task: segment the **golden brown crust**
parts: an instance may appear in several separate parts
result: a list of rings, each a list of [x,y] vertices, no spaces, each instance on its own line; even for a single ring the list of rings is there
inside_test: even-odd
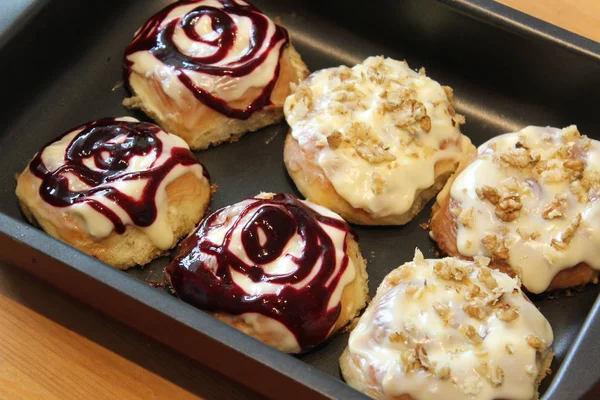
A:
[[[51,236],[60,240],[116,268],[124,270],[137,265],[144,265],[156,258],[166,253],[166,251],[158,249],[144,232],[135,226],[128,225],[124,233],[120,234],[113,231],[110,235],[102,239],[96,239],[87,232],[83,222],[63,208],[54,207],[44,201],[38,194],[39,178],[35,177],[27,167],[18,178],[16,192],[21,209],[28,220],[33,224],[40,227]],[[174,235],[174,240],[170,247],[175,245],[180,238],[188,234],[199,221],[207,209],[211,198],[211,189],[208,181],[198,179],[194,174],[190,172],[171,182],[166,188],[168,203],[168,220]]]
[[[238,140],[244,133],[257,130],[269,125],[277,123],[283,119],[283,104],[286,98],[290,93],[290,83],[295,83],[305,78],[308,74],[308,69],[291,43],[283,52],[280,61],[280,72],[279,77],[271,95],[272,104],[255,113],[246,120],[233,119],[221,114],[197,101],[191,93],[182,93],[186,98],[187,109],[181,110],[162,90],[160,84],[156,80],[144,77],[132,72],[130,79],[130,85],[134,93],[132,97],[126,99],[122,102],[127,108],[139,109],[143,111],[159,124],[164,130],[182,137],[192,149],[202,149],[225,142],[233,142]],[[251,98],[256,95],[257,88],[253,88],[246,93],[244,98]],[[237,103],[243,104],[246,100],[241,100],[230,104],[235,107]]]
[[[284,149],[284,161],[288,172],[299,190],[308,200],[324,206],[339,214],[348,222],[363,225],[402,225],[407,223],[418,214],[427,202],[433,198],[443,186],[456,167],[456,163],[448,160],[438,162],[435,167],[436,181],[431,187],[416,193],[414,202],[410,210],[401,215],[394,215],[383,217],[375,217],[364,210],[352,206],[337,193],[316,160],[317,154],[301,147],[297,140],[293,138],[290,131],[287,136]],[[464,152],[472,146],[471,142],[466,136],[462,136],[460,145]]]
[[[450,189],[456,177],[469,165],[477,158],[477,151],[474,149],[466,159],[460,164],[455,173],[448,181],[437,197],[436,202],[432,208],[431,218],[429,223],[431,236],[443,254],[457,257],[465,259],[472,259],[469,257],[465,257],[460,254],[457,247],[457,224],[456,217],[450,212],[451,204]],[[596,280],[598,276],[598,271],[594,270],[586,263],[582,262],[570,268],[565,269],[557,273],[546,290],[556,290],[569,288],[583,285]],[[490,267],[497,269],[513,277],[515,276],[515,272],[505,260],[494,257],[491,258]]]

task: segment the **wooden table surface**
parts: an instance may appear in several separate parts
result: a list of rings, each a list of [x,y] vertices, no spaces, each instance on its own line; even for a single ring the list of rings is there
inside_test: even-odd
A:
[[[0,400],[105,399],[252,399],[258,397],[247,390],[195,362],[88,308],[71,300],[13,267],[0,263]],[[600,0],[501,0],[500,2],[600,42]],[[600,386],[585,398],[600,399]]]

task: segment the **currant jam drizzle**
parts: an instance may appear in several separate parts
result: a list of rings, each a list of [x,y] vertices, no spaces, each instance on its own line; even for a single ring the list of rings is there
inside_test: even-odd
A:
[[[126,224],[115,212],[90,196],[101,196],[109,199],[127,212],[134,224],[141,227],[151,226],[157,216],[156,195],[161,183],[174,167],[178,165],[190,166],[199,163],[189,149],[182,147],[172,147],[170,155],[161,165],[155,160],[163,153],[163,144],[157,133],[161,131],[159,127],[149,123],[126,121],[107,118],[86,124],[66,133],[46,146],[48,146],[74,131],[81,130],[66,147],[63,165],[51,172],[47,168],[42,159],[43,150],[36,155],[29,165],[30,171],[43,181],[38,192],[43,200],[56,207],[65,207],[84,202],[113,222],[116,233],[124,233]],[[148,180],[138,200],[121,192],[110,184],[118,182],[143,180]],[[135,156],[154,157],[152,164],[146,170],[127,172],[130,162]],[[90,187],[88,190],[70,190],[68,174],[73,175]],[[95,168],[89,168],[84,161],[91,158]],[[208,179],[207,170],[203,168],[204,176]]]
[[[278,61],[272,78],[255,99],[243,109],[231,107],[227,102],[195,84],[185,71],[202,73],[220,77],[243,78],[265,63],[266,59],[278,44],[283,41],[279,51],[278,60],[290,40],[287,31],[282,27],[274,24],[274,31],[269,37],[269,28],[272,22],[253,5],[233,0],[217,0],[222,4],[222,8],[204,4],[206,0],[180,1],[170,5],[155,15],[144,24],[126,50],[124,63],[128,80],[133,64],[127,57],[137,52],[147,51],[162,63],[174,68],[178,78],[200,102],[228,117],[245,120],[254,112],[270,104],[270,97],[279,75],[280,66]],[[202,57],[193,57],[183,53],[175,39],[175,33],[178,28],[182,30],[188,40],[215,48],[215,53]],[[249,19],[252,25],[249,31],[249,42],[246,51],[232,60],[224,62],[230,56],[238,36],[242,35],[232,15]],[[210,40],[199,35],[194,26],[204,17],[210,18],[212,29],[218,35]],[[182,16],[174,18],[165,24],[165,20],[175,9],[196,3],[200,5]]]
[[[345,233],[345,238],[351,232],[349,226],[342,220],[322,215],[288,194],[278,194],[270,199],[251,199],[238,215],[226,216],[232,206],[222,208],[207,217],[197,230],[180,244],[178,254],[165,271],[177,295],[183,300],[204,310],[239,315],[246,313],[258,313],[280,322],[293,333],[302,352],[312,348],[327,338],[341,311],[340,303],[328,310],[329,299],[349,265],[345,239],[342,260],[336,260],[336,250],[332,239],[321,225],[331,226]],[[249,294],[234,281],[231,269],[246,276],[254,283],[266,282],[281,285],[277,294]],[[269,274],[261,267],[281,257],[290,257],[297,268],[286,274]],[[247,264],[232,251],[234,232],[241,230],[241,244],[251,262]],[[298,258],[284,252],[288,243],[292,239],[301,241],[304,249]],[[209,240],[212,231],[229,226],[221,245]],[[305,280],[318,266],[320,260],[321,266],[315,276],[301,287],[292,287]],[[336,271],[336,262],[340,262],[340,268]]]

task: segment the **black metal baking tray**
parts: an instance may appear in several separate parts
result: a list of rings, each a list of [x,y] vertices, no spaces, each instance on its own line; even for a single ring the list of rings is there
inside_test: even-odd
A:
[[[132,115],[145,120],[143,115],[132,113],[120,105],[126,90],[120,86],[122,53],[136,30],[146,19],[169,2],[165,0],[50,1],[26,0],[40,14],[20,13],[18,23],[8,23],[0,37],[9,38],[0,50],[0,74],[3,78],[3,107],[0,120],[0,257],[22,267],[73,296],[225,374],[267,396],[277,398],[365,398],[341,382],[337,361],[348,337],[342,334],[303,357],[287,356],[240,333],[161,290],[150,287],[147,281],[161,281],[165,258],[123,274],[55,240],[25,223],[14,196],[15,176],[44,143],[72,127],[99,117]],[[584,134],[600,140],[600,122],[596,112],[600,95],[600,45],[488,0],[381,0],[377,2],[346,1],[256,0],[257,5],[272,17],[279,16],[291,35],[295,45],[311,69],[356,63],[368,56],[380,54],[408,61],[413,68],[424,66],[431,77],[455,89],[458,110],[468,117],[463,131],[478,145],[490,137],[530,124],[560,126],[576,123]],[[578,398],[593,386],[600,377],[596,362],[600,357],[600,306],[597,286],[590,285],[573,296],[539,297],[532,299],[554,326],[555,342],[554,374],[543,383],[544,399]],[[258,191],[295,192],[282,163],[282,148],[287,126],[283,123],[243,137],[239,142],[197,153],[218,186],[212,209],[255,195]],[[413,257],[414,247],[420,247],[427,256],[434,256],[434,247],[419,224],[428,220],[429,208],[405,227],[357,228],[364,257],[368,260],[371,294],[390,270]],[[22,21],[31,19],[24,30]]]

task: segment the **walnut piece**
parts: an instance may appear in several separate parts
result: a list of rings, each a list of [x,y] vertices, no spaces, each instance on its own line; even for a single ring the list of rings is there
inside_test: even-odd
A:
[[[499,201],[496,207],[495,212],[496,216],[505,222],[509,222],[513,221],[518,218],[521,208],[522,210],[523,205],[520,199],[520,195],[513,194],[511,195],[503,196]]]
[[[471,317],[477,319],[482,319],[486,316],[484,310],[482,306],[476,303],[468,303],[463,306],[463,310]]]
[[[327,138],[328,145],[333,149],[337,149],[341,145],[343,140],[342,135],[339,131],[335,130],[337,131],[332,132]]]
[[[500,304],[496,312],[496,317],[501,320],[507,322],[511,322],[518,318],[519,314],[517,310],[508,304]]]
[[[545,207],[542,212],[542,217],[547,220],[551,220],[551,219],[564,217],[564,214],[566,210],[567,203],[567,199],[564,194],[560,194],[555,196],[555,200],[547,205]]]
[[[495,289],[498,285],[496,280],[492,275],[491,271],[489,269],[483,268],[479,270],[478,275],[478,279],[490,290],[491,290]]]
[[[478,344],[482,343],[483,339],[472,325],[462,325],[461,324],[460,329],[473,343]]]
[[[537,336],[533,335],[528,335],[526,338],[528,345],[537,350],[539,350],[543,347],[543,343]]]
[[[540,157],[539,155],[532,155],[526,148],[522,147],[523,148],[516,148],[506,152],[500,155],[500,159],[511,166],[518,168],[524,168],[530,165],[539,161]]]
[[[566,228],[561,232],[560,236],[560,240],[556,239],[552,239],[551,244],[555,249],[559,251],[563,251],[567,249],[570,242],[579,227],[582,217],[580,212],[576,217],[574,217]]]
[[[480,188],[476,188],[476,193],[481,200],[488,200],[491,204],[496,205],[499,203],[501,197],[498,191],[498,190],[493,187],[486,185],[484,185],[484,186]]]
[[[491,252],[494,257],[499,259],[506,260],[509,258],[509,251],[504,240],[505,239],[500,238],[496,235],[492,234],[488,234],[482,238],[481,243]]]

